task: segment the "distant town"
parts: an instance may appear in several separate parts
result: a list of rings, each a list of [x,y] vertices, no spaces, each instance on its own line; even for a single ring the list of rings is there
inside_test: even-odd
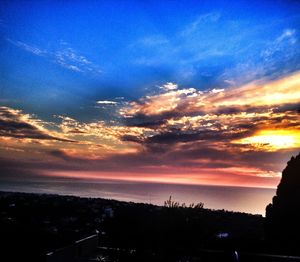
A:
[[[98,240],[91,243],[97,247],[86,255],[92,261],[190,261],[189,259],[203,255],[203,250],[223,250],[224,254],[214,253],[232,262],[235,250],[248,252],[259,251],[263,245],[263,217],[259,215],[205,209],[201,204],[186,206],[172,201],[171,197],[165,202],[164,206],[156,206],[148,204],[140,204],[101,199],[83,198],[71,196],[60,196],[56,195],[0,192],[0,229],[3,249],[0,256],[10,257],[12,261],[28,259],[32,261],[60,261],[55,259],[55,251],[65,247],[70,247],[79,240],[95,236]]]

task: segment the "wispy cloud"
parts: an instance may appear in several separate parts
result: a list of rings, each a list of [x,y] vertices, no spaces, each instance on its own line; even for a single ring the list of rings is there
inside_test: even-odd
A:
[[[293,48],[297,42],[298,41],[296,31],[295,29],[286,29],[273,41],[261,52],[261,56],[267,61],[274,59],[274,55],[277,55],[284,52],[284,56],[286,59],[288,55],[290,57],[295,55],[295,50],[293,50]]]
[[[30,44],[21,41],[17,41],[7,38],[7,41],[15,46],[35,55],[47,58],[48,60],[53,62],[63,67],[75,72],[79,72],[87,74],[101,75],[103,72],[98,65],[92,62],[86,57],[80,54],[74,49],[70,47],[67,42],[61,41],[58,49],[53,51],[51,50],[45,50]]]
[[[100,100],[96,102],[97,104],[104,105],[115,105],[119,102],[107,100]]]
[[[41,56],[45,56],[49,53],[48,52],[37,47],[32,45],[30,45],[20,41],[15,41],[11,39],[7,38],[7,41],[12,44],[22,49],[35,55]]]
[[[214,23],[218,21],[221,17],[221,13],[217,12],[208,12],[210,13],[203,14],[197,17],[196,19],[186,26],[186,27],[180,34],[185,37],[189,35],[193,34],[199,30],[199,27],[203,27],[204,26],[208,24],[206,23]]]
[[[298,30],[294,27],[290,27],[284,28],[285,21],[280,21],[252,24],[241,19],[228,18],[228,14],[216,11],[202,14],[187,23],[187,21],[172,34],[165,36],[161,39],[159,34],[146,36],[134,42],[134,49],[132,63],[139,66],[150,67],[163,67],[172,77],[173,81],[191,83],[207,82],[207,86],[211,86],[216,83],[221,84],[220,88],[241,85],[259,78],[267,77],[274,79],[296,71],[300,69],[298,61],[300,57],[299,40],[299,35]],[[204,75],[207,71],[214,76],[207,76]],[[273,33],[269,35],[264,34],[269,31]]]
[[[55,51],[53,55],[54,56],[54,60],[55,62],[63,67],[67,68],[74,71],[86,73],[101,74],[103,73],[99,66],[93,63],[84,56],[83,55],[79,55],[77,51],[76,51],[72,48],[67,46],[67,43],[63,42],[63,44],[61,44],[61,50]]]
[[[149,58],[147,55],[134,59],[134,63],[149,66],[167,63],[172,63],[175,61],[179,64],[189,64],[211,57],[224,55],[224,48],[216,47],[217,42],[213,43],[216,37],[212,36],[213,40],[212,42],[205,36],[206,28],[216,24],[222,15],[218,12],[208,12],[210,13],[203,14],[197,17],[171,36],[153,35],[146,36],[135,41],[130,47],[139,48],[151,49],[150,56]]]
[[[249,60],[237,63],[234,67],[226,68],[220,76],[220,80],[231,83],[231,85],[242,84],[246,83],[255,79],[259,79],[265,77],[273,79],[282,77],[300,69],[298,61],[300,56],[297,31],[294,29],[285,29],[274,38],[262,44],[257,54],[253,54]]]

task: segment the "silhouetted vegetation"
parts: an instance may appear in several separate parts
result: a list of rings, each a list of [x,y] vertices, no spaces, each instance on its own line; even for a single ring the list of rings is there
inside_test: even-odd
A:
[[[172,200],[172,196],[170,196],[168,200],[164,201],[164,207],[171,208],[191,208],[200,209],[204,207],[204,203],[200,202],[196,204],[192,203],[188,205],[184,204],[186,203],[179,204],[181,203]]]
[[[266,209],[266,222],[265,220],[266,237],[271,248],[287,253],[295,253],[300,254],[300,250],[299,246],[300,240],[300,153],[298,156],[294,157],[287,163],[287,167],[282,171],[282,178],[278,186],[276,194],[273,198],[272,204],[269,204]]]

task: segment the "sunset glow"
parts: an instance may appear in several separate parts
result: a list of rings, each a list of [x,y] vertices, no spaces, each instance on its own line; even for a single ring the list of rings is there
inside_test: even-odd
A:
[[[1,179],[5,181],[30,181],[61,177],[88,179],[103,179],[163,183],[229,185],[268,187],[275,187],[280,179],[280,174],[287,160],[300,149],[300,58],[299,5],[292,6],[285,1],[279,1],[276,5],[265,1],[249,2],[239,1],[229,8],[226,0],[215,3],[208,1],[182,3],[170,1],[145,4],[137,1],[133,4],[126,1],[109,2],[103,1],[88,4],[81,1],[72,4],[68,1],[34,2],[6,1],[0,12],[1,47],[0,58],[0,151]]]
[[[239,143],[247,145],[251,145],[259,149],[271,150],[273,151],[282,149],[299,148],[300,146],[300,130],[262,130],[255,135],[251,137],[246,137],[236,142]]]

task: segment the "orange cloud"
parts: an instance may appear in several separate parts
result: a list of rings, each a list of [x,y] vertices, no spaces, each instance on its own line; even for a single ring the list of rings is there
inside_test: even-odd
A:
[[[26,168],[31,165],[39,171],[47,171],[51,163],[52,174],[71,176],[80,176],[134,180],[136,181],[208,184],[223,184],[271,186],[277,184],[281,161],[273,162],[275,158],[284,160],[292,151],[300,149],[300,119],[299,115],[300,93],[300,72],[277,80],[268,82],[258,81],[239,87],[227,89],[216,88],[205,91],[198,91],[193,88],[180,88],[175,84],[169,83],[160,88],[159,93],[141,98],[137,101],[130,102],[121,107],[118,121],[113,122],[97,121],[85,123],[67,116],[58,116],[55,123],[47,123],[31,115],[25,114],[21,111],[6,107],[0,107],[0,157],[12,160],[24,159]],[[80,170],[76,173],[68,171],[73,169]]]

